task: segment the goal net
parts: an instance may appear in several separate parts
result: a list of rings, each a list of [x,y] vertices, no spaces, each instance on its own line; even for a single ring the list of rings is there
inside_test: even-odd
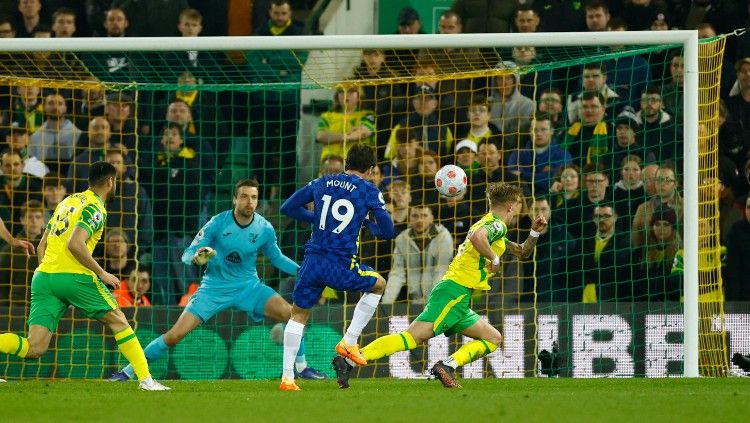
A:
[[[360,142],[376,147],[379,163],[371,178],[383,191],[399,236],[385,242],[362,230],[359,258],[389,280],[383,301],[363,335],[362,345],[384,334],[402,331],[420,313],[433,286],[438,283],[473,223],[487,213],[486,185],[502,181],[520,185],[524,194],[518,217],[508,223],[508,241],[524,242],[534,215],[543,214],[551,222],[530,259],[503,256],[503,270],[490,278],[491,290],[472,293],[472,308],[498,328],[505,340],[495,353],[460,370],[463,378],[552,376],[609,377],[721,376],[729,370],[727,331],[747,316],[738,308],[725,315],[721,276],[722,254],[718,221],[718,188],[722,180],[718,167],[719,84],[724,38],[703,41],[695,52],[686,32],[668,32],[664,35],[600,34],[593,45],[589,34],[541,35],[502,34],[447,37],[311,37],[118,40],[24,40],[0,57],[0,127],[7,143],[1,159],[5,192],[0,196],[0,215],[13,233],[36,242],[54,207],[65,195],[86,189],[89,164],[102,159],[116,165],[120,174],[116,196],[108,204],[107,228],[94,256],[128,286],[114,293],[144,346],[174,323],[200,282],[202,269],[181,264],[180,254],[211,215],[231,208],[235,182],[255,177],[262,187],[257,211],[274,224],[282,252],[299,263],[311,228],[280,215],[279,206],[294,190],[319,175],[342,171],[347,150]],[[199,327],[151,369],[157,379],[277,378],[280,373],[282,329],[269,319],[259,323],[242,311],[229,309]],[[103,326],[70,309],[64,316],[46,357],[26,361],[0,357],[0,374],[8,378],[102,378],[125,364]],[[360,296],[326,290],[305,333],[308,364],[330,373],[330,358]],[[0,253],[0,331],[24,332],[29,308],[30,279],[37,261],[5,246]],[[359,377],[420,377],[436,361],[445,358],[468,338],[439,336],[413,351],[400,353],[359,370]],[[453,199],[441,198],[434,187],[434,173],[445,163],[465,168],[470,180],[466,193]],[[260,255],[257,262],[259,278],[289,300],[295,282]]]

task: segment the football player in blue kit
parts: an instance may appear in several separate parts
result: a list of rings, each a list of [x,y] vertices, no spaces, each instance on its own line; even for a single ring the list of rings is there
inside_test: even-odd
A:
[[[147,359],[150,363],[161,358],[190,332],[220,312],[231,307],[247,313],[254,321],[262,321],[265,317],[284,322],[291,317],[291,305],[274,290],[260,281],[256,266],[258,252],[262,253],[275,267],[288,274],[295,275],[299,267],[294,261],[284,255],[278,246],[275,232],[271,223],[255,211],[258,204],[259,186],[255,180],[243,179],[236,184],[234,190],[233,209],[218,214],[210,219],[197,234],[192,243],[183,253],[182,260],[185,264],[207,265],[200,287],[191,298],[184,311],[169,331],[152,341],[144,350]],[[295,357],[294,371],[301,377],[308,379],[324,379],[325,374],[307,366],[303,346]],[[111,376],[110,380],[127,380],[132,377],[133,369],[128,366]]]
[[[357,259],[358,238],[362,225],[366,226],[374,235],[382,239],[392,239],[394,235],[393,221],[386,210],[383,196],[376,186],[367,180],[376,162],[375,153],[372,147],[358,143],[350,148],[347,155],[344,173],[325,175],[312,181],[289,197],[280,208],[281,212],[295,219],[312,224],[313,230],[310,240],[305,244],[305,255],[297,275],[297,281],[293,294],[292,312],[284,333],[283,370],[280,391],[300,390],[294,379],[294,362],[312,306],[316,304],[326,286],[342,291],[356,291],[365,293],[356,305],[351,322],[343,338],[336,347],[336,353],[358,363],[366,364],[359,351],[358,338],[373,315],[386,285],[385,279],[370,267],[360,264]],[[312,202],[314,206],[313,211],[307,210],[306,205]]]

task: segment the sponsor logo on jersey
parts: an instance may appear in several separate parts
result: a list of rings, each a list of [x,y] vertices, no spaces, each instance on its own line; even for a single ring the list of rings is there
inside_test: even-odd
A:
[[[225,258],[225,260],[235,264],[238,264],[242,262],[242,259],[239,253],[235,251],[230,252]]]

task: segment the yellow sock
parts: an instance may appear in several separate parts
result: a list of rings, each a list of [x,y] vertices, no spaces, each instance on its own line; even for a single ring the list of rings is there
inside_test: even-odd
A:
[[[21,358],[25,358],[29,349],[29,344],[28,339],[12,333],[0,334],[0,352],[17,356]]]
[[[387,335],[377,339],[360,350],[367,361],[378,359],[395,353],[406,350],[410,350],[416,347],[416,343],[412,335],[409,332],[405,331],[400,333]]]
[[[497,349],[498,346],[487,340],[480,339],[478,340],[474,340],[462,346],[455,352],[450,357],[458,366],[462,366],[476,360],[489,354]]]
[[[145,355],[137,337],[131,328],[127,326],[127,328],[119,332],[114,335],[121,353],[128,361],[131,365],[138,380],[142,380],[151,376]]]

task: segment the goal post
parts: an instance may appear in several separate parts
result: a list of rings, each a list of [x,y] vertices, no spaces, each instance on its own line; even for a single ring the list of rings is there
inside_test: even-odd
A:
[[[258,176],[265,188],[259,208],[276,227],[282,248],[301,250],[306,228],[295,226],[278,213],[278,205],[292,189],[323,170],[325,158],[345,152],[345,147],[326,156],[326,145],[317,139],[324,101],[306,103],[299,92],[321,90],[329,100],[332,92],[400,85],[408,88],[394,96],[407,108],[414,88],[434,79],[461,95],[459,82],[485,78],[494,90],[494,79],[509,74],[519,77],[544,71],[563,76],[559,84],[580,92],[578,77],[565,70],[609,60],[678,50],[683,60],[681,147],[682,163],[682,258],[683,286],[677,289],[679,299],[667,305],[634,304],[641,300],[541,305],[535,273],[492,279],[501,291],[473,297],[474,305],[504,334],[508,347],[495,354],[503,356],[464,371],[464,377],[539,376],[538,352],[552,346],[539,333],[549,329],[550,339],[571,338],[579,324],[584,341],[599,345],[601,350],[586,351],[594,361],[604,358],[618,370],[618,356],[638,349],[641,361],[649,361],[642,342],[630,338],[647,330],[649,318],[659,324],[662,338],[681,332],[682,350],[669,349],[677,342],[660,340],[665,352],[659,363],[681,362],[680,371],[663,371],[664,376],[725,375],[728,368],[723,299],[701,299],[708,291],[721,291],[720,264],[705,257],[718,255],[717,199],[704,190],[708,180],[718,180],[718,78],[723,50],[723,37],[698,43],[697,31],[638,32],[350,36],[18,39],[0,41],[0,86],[38,86],[44,94],[66,89],[79,94],[106,89],[113,103],[126,101],[140,108],[130,112],[134,125],[122,140],[133,138],[131,166],[137,167],[137,183],[143,174],[157,193],[148,193],[154,210],[135,208],[130,217],[137,221],[152,212],[154,221],[148,244],[141,245],[154,272],[171,266],[169,254],[186,244],[212,214],[231,207],[231,185],[243,177]],[[175,348],[161,373],[184,378],[268,378],[280,364],[280,347],[269,340],[278,331],[269,320],[255,327],[236,310],[197,331],[190,346],[206,348],[204,358],[197,361],[187,346]],[[172,196],[153,179],[170,175],[156,164],[173,158],[158,151],[162,134],[147,132],[160,127],[173,92],[189,103],[193,92],[210,95],[205,113],[181,127],[200,126],[191,140],[192,154],[202,158],[215,153],[215,162],[200,162],[181,184],[184,196],[157,208],[159,195]],[[362,50],[394,51],[407,49],[493,52],[470,72],[438,70],[432,74],[402,74],[379,78],[352,78],[350,64],[359,64]],[[139,66],[116,78],[86,62],[70,81],[51,71],[25,73],[24,60],[35,52],[70,53],[78,57],[115,52],[132,54]],[[67,377],[99,377],[122,363],[98,327],[84,326],[82,316],[71,313],[61,328],[80,330],[96,342],[98,369],[92,372],[73,350],[89,343],[60,332],[56,354],[70,362]],[[319,367],[328,366],[328,347],[337,342],[335,332],[344,328],[355,304],[347,296],[328,293],[327,303],[316,310],[307,360]],[[144,328],[142,342],[147,342],[169,327],[182,310],[176,303],[200,277],[198,273],[168,277],[171,289],[162,296],[173,302],[153,309],[128,308],[127,315]],[[412,299],[407,275],[398,302],[383,304],[364,334],[366,341],[400,329],[420,311],[425,298]],[[419,366],[431,362],[464,341],[457,336],[435,342],[410,356],[404,352],[360,375],[414,377]],[[396,160],[396,123],[408,113],[395,114],[396,106],[388,102],[389,127],[369,126],[367,115],[358,116],[363,126],[373,129],[368,142],[378,147],[382,167]],[[215,53],[240,52],[244,60],[227,60],[227,67],[209,65],[192,80],[183,80],[176,56],[189,52]],[[577,371],[573,350],[577,339],[564,339],[564,376],[648,375],[648,363],[639,362],[632,371]],[[509,57],[500,52],[520,46],[550,49],[549,61],[503,68]],[[61,377],[47,361],[33,368],[0,356],[0,377],[4,368],[11,377]],[[161,224],[172,225],[169,214],[194,208],[195,224],[180,223],[181,234],[157,241]],[[28,309],[28,302],[3,304],[0,297],[0,316],[8,316],[8,329],[23,330],[22,316]],[[503,141],[498,142],[503,161],[520,154],[534,129],[517,127],[517,145],[505,149]],[[397,263],[396,254],[380,253],[382,245],[365,236],[371,260],[389,268]],[[273,273],[261,259],[258,269],[281,293],[291,282]],[[629,333],[625,346],[597,338],[602,330],[617,338],[621,322]],[[441,160],[458,160],[454,149],[464,137],[453,134],[449,152],[437,152]],[[537,170],[529,170],[532,180],[525,200],[533,206]],[[580,48],[622,46],[622,50],[602,52]],[[326,127],[342,136],[352,125]],[[504,294],[504,284],[518,283],[515,294]],[[1,123],[0,128],[12,133],[13,117]],[[699,234],[699,221],[710,221],[708,232]],[[542,85],[527,87],[537,101]],[[562,139],[573,123],[567,121],[557,135]],[[520,261],[509,266],[537,269],[533,259],[530,267]],[[210,356],[223,362],[215,365],[200,362]],[[11,280],[0,280],[0,288],[13,288]],[[611,164],[607,171],[613,176],[620,165]],[[426,189],[412,197],[431,198]],[[618,118],[619,114],[605,117],[610,126]],[[402,67],[417,66],[417,56]],[[282,52],[285,57],[269,56],[265,52]],[[462,115],[460,123],[468,127],[468,115]],[[0,94],[15,102],[16,93]],[[668,75],[653,81],[664,86]],[[475,222],[480,216],[472,211],[467,214]],[[427,138],[427,123],[418,126]],[[454,253],[461,239],[451,240]],[[580,244],[571,255],[582,256]],[[204,150],[207,139],[218,140]],[[459,212],[445,218],[456,222]],[[127,235],[130,228],[114,228]],[[132,232],[141,240],[140,228]],[[96,151],[84,145],[82,151]]]

